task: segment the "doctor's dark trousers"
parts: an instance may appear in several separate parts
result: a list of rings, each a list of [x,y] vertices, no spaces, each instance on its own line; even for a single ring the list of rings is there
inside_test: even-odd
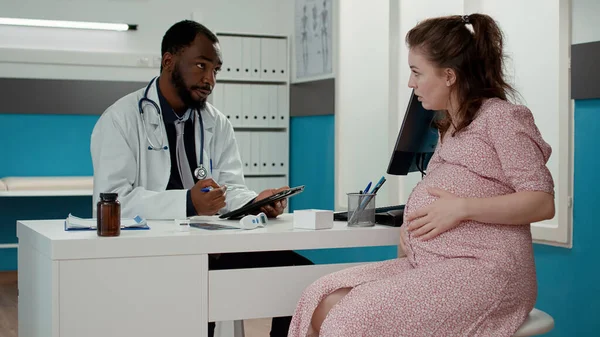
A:
[[[227,254],[213,255],[209,255],[209,269],[214,270],[255,268],[282,267],[286,266],[307,265],[312,265],[313,263],[304,257],[292,251],[267,251],[265,252],[231,253]],[[290,323],[291,323],[291,316],[285,317],[276,317],[272,319],[272,323],[270,337],[287,337]],[[213,337],[215,329],[215,322],[210,322],[208,328],[208,337]],[[252,291],[250,288],[248,291]]]

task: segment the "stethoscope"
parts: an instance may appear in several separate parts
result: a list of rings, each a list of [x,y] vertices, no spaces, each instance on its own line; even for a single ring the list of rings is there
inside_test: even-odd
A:
[[[154,78],[148,85],[145,90],[144,95],[138,102],[138,106],[142,121],[144,131],[146,134],[147,140],[150,145],[148,146],[148,150],[153,150],[157,151],[164,150],[168,150],[168,146],[164,144],[165,138],[162,126],[160,129],[161,133],[161,138],[159,146],[155,146],[151,140],[147,131],[143,108],[143,102],[148,103],[153,106],[157,113],[161,122],[164,123],[159,106],[155,102],[148,98],[148,92],[156,78]],[[206,179],[208,172],[203,164],[204,135],[203,120],[200,112],[196,111],[199,118],[201,132],[200,133],[200,164],[194,171],[194,176],[199,180]],[[195,114],[192,114],[192,118],[194,118]]]

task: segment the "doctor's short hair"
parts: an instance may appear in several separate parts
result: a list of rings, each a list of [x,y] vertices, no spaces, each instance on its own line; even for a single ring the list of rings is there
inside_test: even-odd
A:
[[[184,48],[192,44],[192,43],[198,34],[202,34],[214,43],[219,43],[217,36],[209,29],[203,25],[195,21],[189,20],[183,20],[175,24],[168,29],[163,37],[161,47],[161,57],[167,52],[172,54],[176,54]],[[161,70],[162,72],[162,65]]]

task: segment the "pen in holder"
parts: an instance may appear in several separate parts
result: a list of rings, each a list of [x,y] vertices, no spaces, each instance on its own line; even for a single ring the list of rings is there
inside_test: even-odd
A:
[[[375,225],[375,216],[376,206],[374,193],[348,193],[348,226],[357,227],[370,227]]]

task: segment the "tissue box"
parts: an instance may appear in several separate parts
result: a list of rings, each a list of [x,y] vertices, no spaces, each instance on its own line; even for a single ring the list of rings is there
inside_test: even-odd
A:
[[[294,228],[307,229],[329,229],[333,227],[333,211],[329,210],[323,210],[310,209],[306,210],[295,210],[293,214]]]

